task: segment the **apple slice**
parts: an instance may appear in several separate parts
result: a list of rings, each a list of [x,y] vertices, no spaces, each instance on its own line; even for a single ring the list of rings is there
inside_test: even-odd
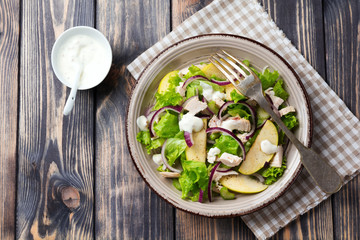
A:
[[[274,145],[278,145],[278,133],[277,129],[273,123],[269,120],[267,120],[249,151],[246,156],[245,161],[240,165],[239,172],[245,175],[249,175],[254,173],[263,168],[265,163],[270,161],[274,154],[266,154],[261,151],[261,142],[265,140],[271,141],[269,142]]]
[[[232,191],[240,193],[244,193],[248,194],[257,193],[265,190],[265,189],[269,186],[262,183],[257,180],[245,175],[231,175],[225,176],[220,179],[220,183],[225,187]]]
[[[170,78],[179,73],[179,71],[175,70],[177,71],[168,72],[170,73],[166,74],[160,82],[158,89],[158,93],[164,93],[168,88],[170,84],[169,81]]]
[[[198,132],[193,132],[192,135],[193,141],[194,143],[192,147],[186,147],[185,153],[186,155],[186,159],[195,161],[204,162],[206,161],[206,147],[207,137],[206,133],[207,123],[207,119],[203,119],[204,125],[203,129]]]
[[[207,64],[204,68],[203,66],[202,70],[204,73],[206,77],[210,79],[211,77],[211,76],[215,75],[217,77],[225,80],[226,78],[226,76],[219,70],[218,69],[216,66],[211,63]]]

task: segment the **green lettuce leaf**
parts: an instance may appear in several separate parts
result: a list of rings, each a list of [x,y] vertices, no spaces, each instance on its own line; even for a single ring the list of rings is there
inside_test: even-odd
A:
[[[271,72],[269,69],[265,69],[264,73],[263,74],[259,74],[259,77],[261,81],[263,90],[265,90],[270,87],[274,87],[274,86],[276,82],[279,77],[279,73],[276,71]]]
[[[175,178],[174,178],[172,182],[174,187],[175,187],[177,190],[182,191],[181,184],[180,186],[179,179]]]
[[[205,163],[201,162],[184,160],[180,163],[182,163],[183,172],[179,178],[179,182],[182,190],[182,198],[184,199],[189,198],[193,201],[198,201],[201,188],[204,193],[204,198],[206,195],[209,178],[207,168]]]
[[[233,104],[227,107],[228,111],[226,112],[232,116],[239,116],[248,120],[251,118],[251,114],[247,112],[247,108],[245,106],[237,104]]]
[[[159,122],[154,124],[154,130],[157,136],[158,136],[161,138],[171,138],[173,137],[180,131],[178,121],[178,116],[173,114],[169,112],[165,112],[167,113],[161,117],[159,121]]]
[[[187,79],[193,76],[199,75],[204,76],[205,76],[204,72],[198,67],[194,65],[192,65],[188,68],[188,72],[189,73],[185,74],[184,78]]]
[[[231,99],[236,103],[239,101],[246,100],[247,98],[243,95],[239,94],[234,88],[230,94]]]
[[[187,145],[184,139],[176,138],[169,138],[167,141],[165,151],[165,155],[167,159],[170,166],[172,166],[177,158],[185,151]]]
[[[282,120],[286,127],[290,130],[291,130],[297,127],[299,124],[298,120],[295,115],[297,113],[292,112],[290,113],[289,113],[281,117]]]
[[[148,131],[140,131],[137,135],[136,140],[137,138],[137,141],[145,145],[149,145],[151,141],[150,132]]]
[[[215,114],[217,115],[219,110],[219,107],[217,106],[215,101],[209,101],[208,104],[209,109]]]
[[[157,92],[155,95],[156,101],[156,103],[154,107],[154,110],[157,110],[163,107],[168,106],[175,106],[180,105],[183,99],[181,95],[174,90],[172,91],[167,91],[163,93],[162,94]]]
[[[283,160],[282,165],[280,168],[274,167],[268,167],[270,168],[260,170],[259,172],[264,178],[265,176],[265,180],[264,184],[269,185],[270,185],[277,181],[283,174],[286,168],[286,159],[284,156]]]
[[[286,127],[290,130],[292,130],[296,128],[299,124],[298,120],[295,115],[297,114],[293,112],[291,113],[289,113],[281,117],[282,120]],[[279,134],[279,144],[284,144],[285,142],[285,133],[282,131],[280,131]],[[277,128],[279,127],[276,124]]]
[[[149,131],[142,131],[138,133],[136,139],[137,137],[137,141],[145,145],[148,154],[151,154],[151,150],[156,149],[161,147],[165,141],[166,140],[162,138],[158,138],[153,140],[151,139]]]
[[[212,146],[219,148],[221,152],[220,155],[225,152],[229,153],[230,154],[237,155],[239,146],[237,142],[232,138],[229,136],[225,135],[221,135],[218,139],[215,140],[215,144]]]
[[[203,90],[201,86],[200,85],[200,80],[196,80],[192,82],[187,86],[186,95],[186,97],[187,99],[193,96],[195,96],[197,91],[200,93],[198,94],[202,94]],[[224,92],[225,90],[225,88],[223,87],[208,81],[201,81],[203,82],[211,86],[212,86],[213,90],[216,91]]]
[[[273,91],[274,89],[275,96],[282,98],[285,102],[288,98],[289,96],[289,94],[284,90],[283,85],[284,84],[282,79],[279,79],[274,86]]]
[[[181,80],[182,81],[178,74],[179,73],[174,73],[174,74],[170,76],[168,82],[169,80],[169,84],[168,91],[170,91],[175,92],[175,88],[180,85]]]

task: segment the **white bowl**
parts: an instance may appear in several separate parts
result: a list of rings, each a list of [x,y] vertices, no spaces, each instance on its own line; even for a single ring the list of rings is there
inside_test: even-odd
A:
[[[212,202],[199,203],[181,199],[181,192],[174,188],[171,180],[163,178],[156,170],[156,166],[142,145],[136,141],[136,135],[139,131],[136,122],[137,117],[143,114],[145,110],[153,100],[158,85],[163,76],[170,71],[183,68],[190,65],[206,61],[210,55],[222,49],[241,59],[248,59],[252,65],[259,69],[268,66],[272,69],[278,70],[285,83],[290,96],[287,102],[296,108],[299,121],[299,126],[295,133],[298,139],[306,145],[310,146],[312,127],[312,119],[309,101],[304,88],[298,76],[286,61],[275,52],[269,48],[253,40],[239,36],[222,34],[210,34],[189,38],[174,44],[155,57],[142,72],[134,89],[129,103],[126,128],[128,145],[134,163],[146,183],[161,197],[179,209],[192,213],[210,217],[225,217],[243,215],[253,212],[271,203],[287,190],[301,171],[302,167],[299,153],[291,143],[287,149],[287,168],[283,176],[275,183],[262,192],[255,194],[239,194],[235,200],[223,200],[220,196]]]
[[[52,49],[51,58],[52,67],[54,72],[56,76],[62,83],[68,87],[73,88],[72,84],[67,81],[66,80],[59,70],[58,55],[61,54],[61,49],[64,43],[72,37],[76,35],[85,35],[97,41],[105,50],[105,55],[103,65],[100,66],[98,70],[100,73],[98,78],[94,81],[80,81],[79,90],[84,90],[92,88],[98,85],[104,80],[110,69],[112,61],[112,51],[109,43],[105,36],[99,31],[94,28],[86,26],[79,26],[68,29],[61,34],[54,44]]]

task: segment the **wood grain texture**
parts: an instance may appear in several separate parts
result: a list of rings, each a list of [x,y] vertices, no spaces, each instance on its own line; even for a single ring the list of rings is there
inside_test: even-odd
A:
[[[274,20],[277,25],[285,34],[313,67],[317,70],[322,77],[326,77],[325,65],[324,58],[325,58],[324,35],[323,25],[322,4],[322,0],[298,0],[294,1],[278,0],[274,1],[266,0],[261,1],[263,6]],[[331,200],[328,199],[313,209],[309,211],[291,223],[274,236],[274,239],[308,239],[312,238],[327,239],[333,239],[332,208]]]
[[[0,144],[0,233],[0,239],[13,239],[15,236],[15,221],[16,175],[16,155],[17,133],[17,115],[18,85],[18,64],[20,20],[19,16],[20,6],[20,1],[5,0],[0,2]]]
[[[255,237],[251,231],[246,226],[244,222],[239,217],[226,219],[214,219],[193,215],[176,209],[176,238],[181,239],[255,239]],[[172,0],[172,27],[174,28],[196,12],[213,1],[207,0],[203,1],[199,0],[193,0],[189,1],[183,0]]]
[[[55,0],[31,1],[23,0],[22,5],[22,21],[20,63],[20,91],[18,153],[18,183],[17,206],[17,239],[91,239],[93,235],[93,132],[94,121],[93,92],[89,91],[79,92],[72,113],[65,118],[62,113],[69,90],[58,81],[52,72],[50,58],[51,50],[56,38],[66,29],[74,25],[94,25],[94,5],[92,1],[61,1]]]
[[[128,102],[135,81],[125,67],[136,57],[154,44],[170,31],[170,2],[158,0],[138,1],[127,0],[123,1],[113,1],[97,0],[97,11],[96,26],[109,40],[113,50],[113,65],[107,79],[97,88],[96,95],[96,173],[95,196],[96,203],[95,210],[95,238],[100,239],[173,239],[173,207],[158,197],[145,183],[134,166],[127,148],[125,127]]]
[[[324,19],[326,51],[327,80],[330,85],[355,115],[360,119],[360,17],[360,3],[356,0],[346,1],[324,0]],[[359,192],[360,184],[360,177],[357,176],[332,197],[333,203],[334,227],[335,239],[360,239],[360,196]]]

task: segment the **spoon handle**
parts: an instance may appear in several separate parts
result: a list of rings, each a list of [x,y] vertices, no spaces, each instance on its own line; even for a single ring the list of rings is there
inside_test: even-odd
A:
[[[71,111],[73,108],[75,101],[77,92],[79,85],[79,83],[81,75],[83,68],[82,70],[82,65],[78,64],[78,71],[75,80],[74,84],[69,95],[64,108],[63,113],[64,115],[68,115]]]
[[[66,102],[63,112],[64,115],[68,115],[71,111],[72,110],[74,105],[77,92],[77,88],[72,88],[69,96]]]

